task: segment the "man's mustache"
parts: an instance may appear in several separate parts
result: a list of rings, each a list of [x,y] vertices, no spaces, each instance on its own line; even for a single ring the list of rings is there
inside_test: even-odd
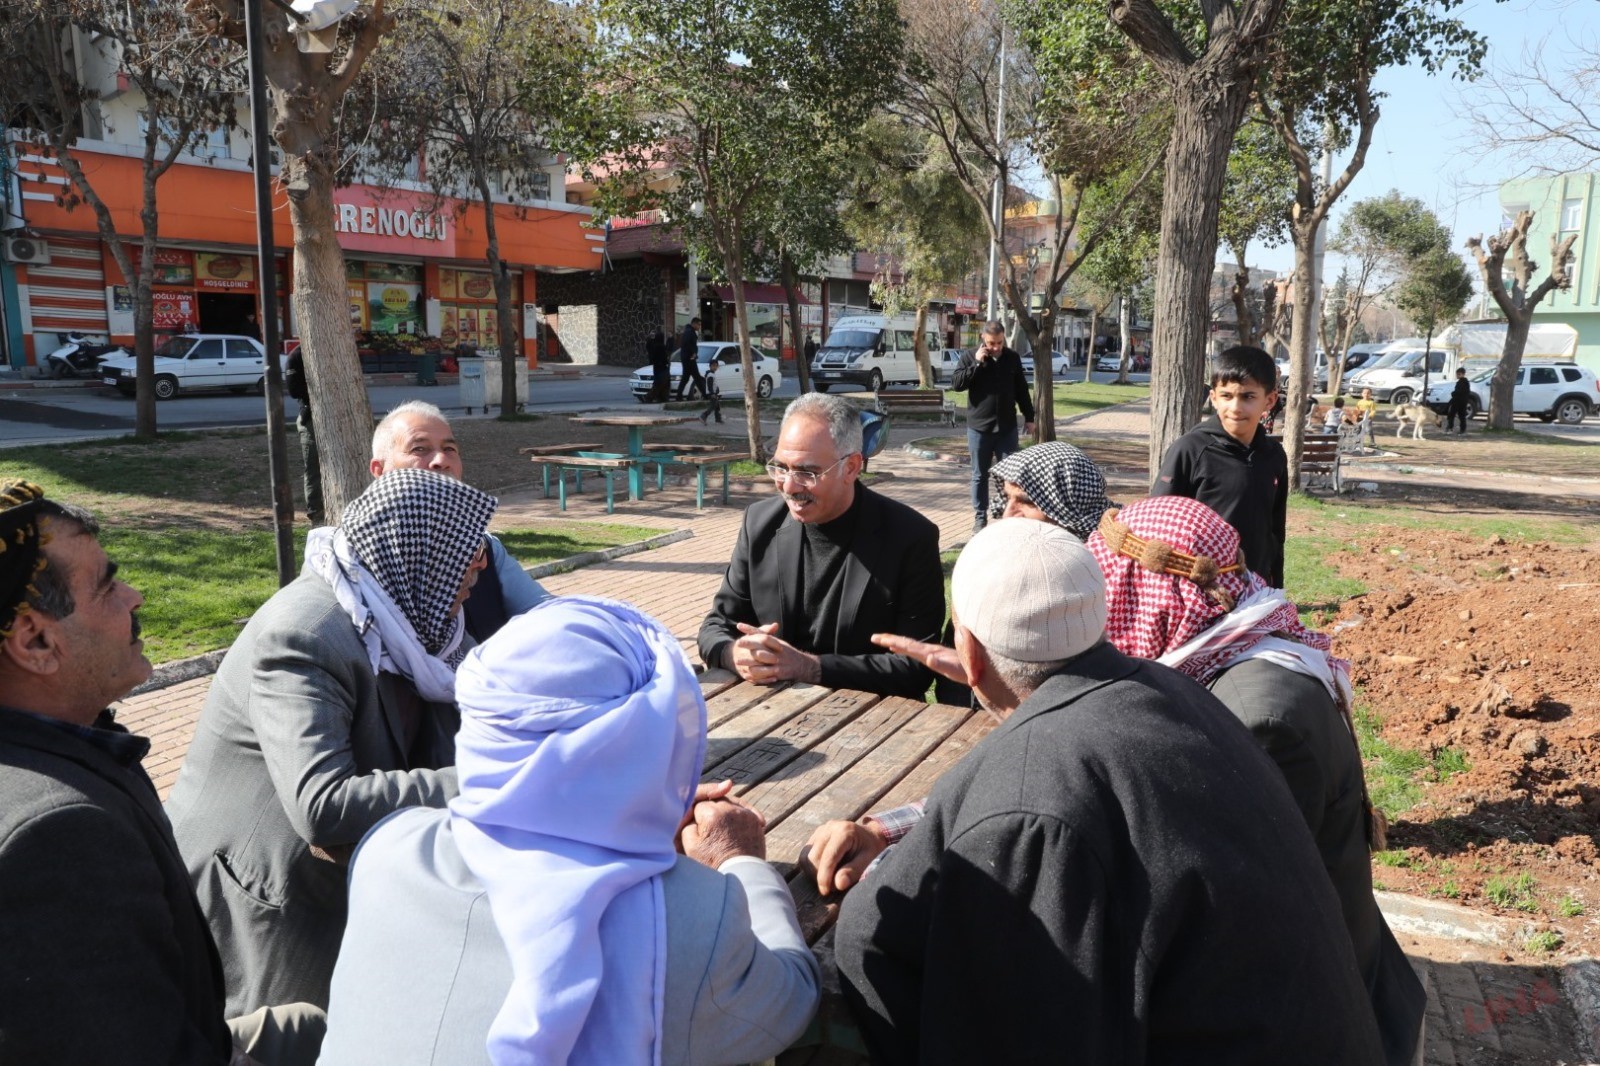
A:
[[[132,622],[131,627],[131,638],[130,642],[138,640],[142,631],[142,625],[136,612],[131,615]]]

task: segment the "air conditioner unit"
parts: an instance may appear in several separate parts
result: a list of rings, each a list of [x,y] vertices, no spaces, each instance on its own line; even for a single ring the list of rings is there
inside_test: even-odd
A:
[[[48,246],[44,241],[29,237],[8,237],[3,240],[5,257],[9,262],[31,264],[43,264],[49,262]]]

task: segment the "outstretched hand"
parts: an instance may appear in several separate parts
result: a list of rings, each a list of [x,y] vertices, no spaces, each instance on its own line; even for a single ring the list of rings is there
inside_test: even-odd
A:
[[[955,650],[943,645],[920,641],[894,634],[878,633],[871,636],[872,642],[894,653],[904,655],[921,663],[941,676],[962,685],[970,685],[967,674]]]

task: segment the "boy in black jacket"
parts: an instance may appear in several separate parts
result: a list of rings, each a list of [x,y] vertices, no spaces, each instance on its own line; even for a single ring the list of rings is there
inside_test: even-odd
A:
[[[1447,410],[1446,433],[1459,421],[1459,434],[1464,435],[1472,396],[1472,391],[1465,368],[1457,368],[1456,377]]]
[[[1280,443],[1268,435],[1260,422],[1277,400],[1277,368],[1267,352],[1251,346],[1235,346],[1224,351],[1214,359],[1210,397],[1215,413],[1171,445],[1150,490],[1151,496],[1176,495],[1196,499],[1213,509],[1238,531],[1248,567],[1275,588],[1283,588],[1288,484],[1287,457]]]

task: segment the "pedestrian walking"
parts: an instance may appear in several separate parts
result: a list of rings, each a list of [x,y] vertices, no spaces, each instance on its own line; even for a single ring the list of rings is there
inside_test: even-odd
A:
[[[1020,407],[1026,432],[1032,434],[1035,412],[1020,355],[1005,344],[1004,327],[998,321],[990,321],[981,330],[981,345],[973,352],[964,354],[952,374],[951,388],[968,393],[968,442],[972,468],[971,495],[974,512],[973,532],[983,529],[987,522],[989,509],[989,470],[994,463],[1018,450],[1019,437],[1016,413]]]
[[[648,361],[652,369],[652,385],[650,396],[652,402],[665,402],[668,398],[672,387],[670,357],[663,330],[658,326],[650,333],[645,342],[645,349]]]
[[[723,419],[721,413],[721,391],[717,379],[718,360],[714,359],[708,368],[704,381],[705,395],[708,401],[708,406],[700,416],[702,423],[707,423],[708,419],[713,418],[717,424],[723,424]]]
[[[696,389],[702,397],[706,394],[704,380],[700,372],[698,361],[699,328],[702,320],[696,316],[686,326],[681,335],[678,353],[682,368],[676,391],[676,399],[681,400],[685,399],[686,388]]]

